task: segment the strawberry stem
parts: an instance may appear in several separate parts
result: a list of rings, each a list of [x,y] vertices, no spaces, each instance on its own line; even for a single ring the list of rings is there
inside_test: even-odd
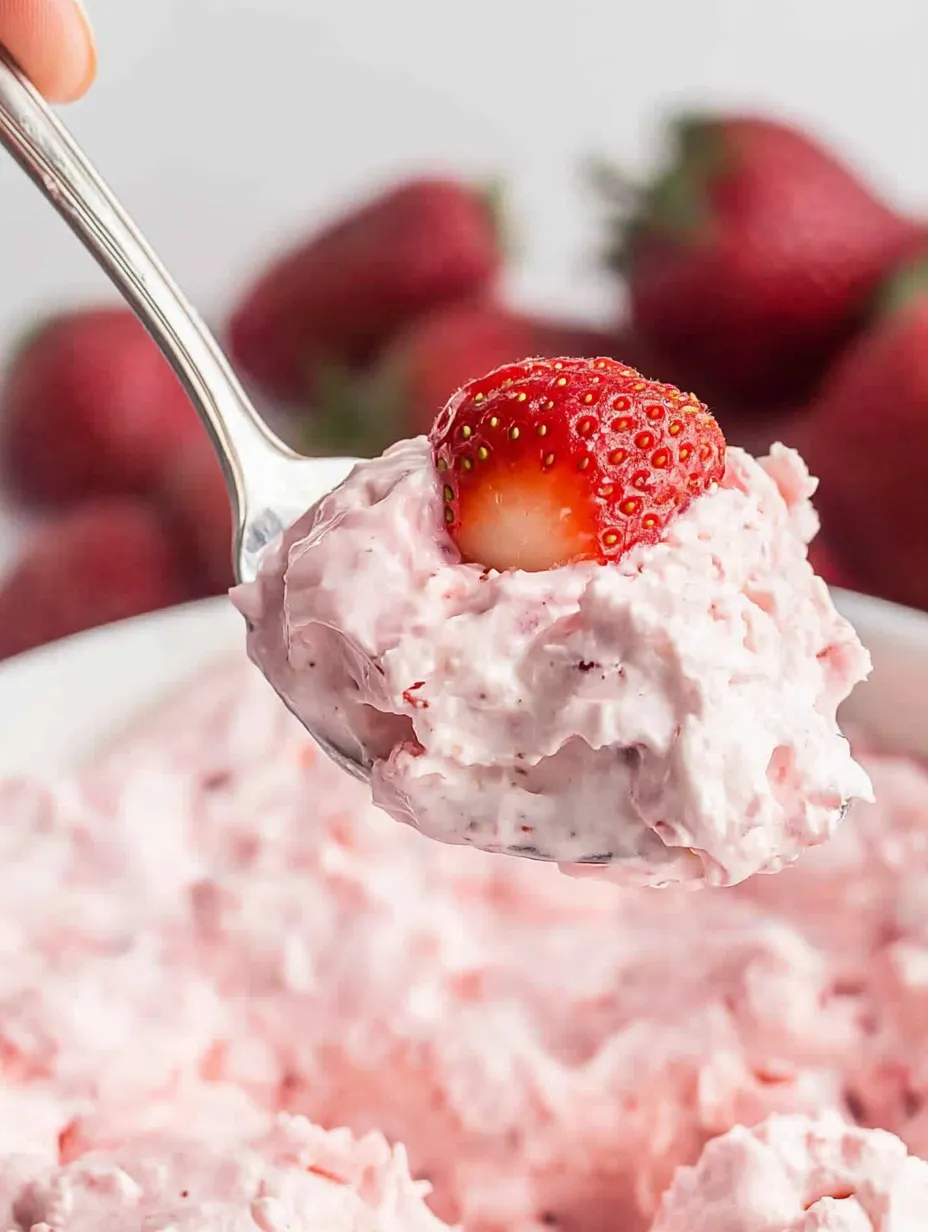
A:
[[[300,428],[300,447],[310,454],[365,457],[376,455],[376,418],[368,404],[361,380],[337,363],[320,364],[316,372],[313,406]]]
[[[582,176],[600,200],[618,210],[634,208],[639,203],[642,191],[641,186],[622,168],[611,160],[595,156],[587,162]]]
[[[928,296],[928,253],[924,253],[913,259],[909,259],[895,269],[884,282],[876,294],[873,309],[875,318],[887,317],[909,309]]]
[[[709,234],[712,224],[711,185],[725,164],[723,136],[714,122],[704,117],[684,115],[668,124],[669,156],[664,169],[648,187],[634,187],[628,179],[607,164],[601,164],[597,172],[601,197],[614,206],[617,233],[606,254],[609,266],[623,273],[628,272],[638,240],[645,235],[662,235],[672,242],[692,242]]]
[[[393,385],[374,375],[360,375],[336,363],[330,362],[318,367],[313,404],[301,426],[299,436],[299,448],[312,455],[345,456],[367,458],[377,456],[402,436],[402,408]]]
[[[477,195],[482,198],[494,231],[498,248],[504,258],[516,258],[520,252],[519,238],[513,225],[507,202],[507,190],[505,180],[500,177],[494,177],[476,186]]]

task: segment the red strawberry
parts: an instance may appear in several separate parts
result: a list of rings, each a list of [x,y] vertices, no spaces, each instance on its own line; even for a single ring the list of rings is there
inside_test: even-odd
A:
[[[367,362],[399,327],[434,308],[482,293],[493,280],[500,262],[498,227],[487,195],[452,180],[422,179],[406,182],[379,196],[302,245],[282,255],[248,293],[231,318],[230,335],[233,354],[245,370],[277,398],[297,403],[314,395],[318,377],[328,366],[350,367]]]
[[[232,564],[233,525],[230,500],[220,465],[205,431],[201,431],[180,449],[163,477],[157,496],[192,581],[193,591],[198,597],[226,592],[233,583]]]
[[[872,328],[861,336],[834,368],[811,407],[797,444],[820,483],[816,498],[824,533],[843,563],[865,591],[917,607],[928,608],[928,521],[925,514],[925,494],[928,489],[928,257],[904,265],[886,286]]]
[[[437,418],[431,434],[432,454],[443,484],[445,522],[464,559],[496,569],[542,570],[580,559],[614,562],[635,545],[659,542],[669,520],[723,477],[726,441],[706,406],[675,388],[648,380],[616,360],[600,359],[527,360],[500,368],[458,390]]]
[[[473,377],[529,355],[562,355],[597,356],[618,351],[620,339],[602,330],[523,315],[490,303],[466,303],[443,308],[410,325],[386,347],[379,361],[365,378],[328,387],[328,399],[316,408],[306,428],[304,444],[336,454],[373,456],[402,437],[426,434],[451,393]]]
[[[156,512],[146,503],[134,497],[100,498],[64,514],[39,529],[23,555],[0,584],[0,659],[86,629],[172,605],[189,598],[172,543]]]
[[[89,495],[144,491],[170,460],[182,440],[199,429],[197,417],[178,379],[147,333],[129,309],[109,308],[72,313],[47,322],[32,336],[13,361],[0,397],[0,446],[5,482],[20,498],[33,503],[66,504]]]
[[[619,238],[617,263],[627,275],[636,329],[672,361],[666,370],[714,398],[728,394],[771,401],[801,398],[822,375],[831,359],[859,325],[869,297],[887,269],[926,234],[923,227],[900,216],[872,195],[847,167],[800,131],[772,121],[747,117],[693,117],[674,125],[675,151],[668,169],[648,190]]]

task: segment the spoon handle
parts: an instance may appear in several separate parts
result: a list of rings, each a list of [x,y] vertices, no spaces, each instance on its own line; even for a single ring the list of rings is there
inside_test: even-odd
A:
[[[39,188],[113,282],[155,340],[184,385],[213,442],[222,465],[233,506],[237,531],[234,557],[238,562],[247,513],[248,485],[258,480],[262,460],[272,465],[296,456],[273,435],[256,413],[215,339],[67,130],[0,45],[0,142]]]

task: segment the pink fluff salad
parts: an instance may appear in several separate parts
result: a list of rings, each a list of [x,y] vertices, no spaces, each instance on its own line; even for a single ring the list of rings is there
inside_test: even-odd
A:
[[[155,1134],[49,1165],[20,1159],[0,1164],[0,1209],[5,1217],[4,1228],[49,1232],[442,1232],[447,1227],[429,1211],[424,1199],[429,1186],[411,1181],[402,1147],[390,1148],[380,1135],[370,1134],[357,1141],[347,1130],[326,1133],[303,1118],[280,1117],[255,1140],[198,1139],[187,1133]]]
[[[857,750],[876,785],[880,804],[856,807],[835,838],[780,874],[711,895],[656,893],[560,877],[555,869],[433,843],[371,807],[364,789],[330,764],[251,667],[229,665],[184,691],[91,765],[64,779],[0,783],[0,1224],[16,1232],[284,1232],[440,1232],[440,1220],[472,1232],[648,1232],[759,1232],[915,1232],[924,1228],[924,1167],[905,1153],[928,1154],[928,773],[915,762]]]
[[[890,1134],[850,1127],[835,1116],[812,1121],[802,1117],[773,1117],[752,1131],[739,1126],[709,1143],[695,1167],[680,1168],[664,1200],[651,1232],[922,1232],[928,1220],[928,1163],[908,1154],[902,1141]]]
[[[845,800],[870,798],[870,784],[838,729],[835,710],[869,669],[869,657],[807,561],[807,546],[819,523],[809,500],[816,485],[796,452],[778,445],[760,462],[732,447],[723,481],[674,520],[658,546],[635,549],[617,564],[577,563],[539,573],[486,571],[462,561],[443,524],[441,488],[426,438],[416,438],[364,463],[299,521],[267,556],[258,580],[232,592],[247,621],[249,654],[299,717],[338,748],[370,766],[374,802],[393,816],[444,842],[545,856],[567,866],[612,856],[607,875],[628,885],[731,885],[759,872],[776,872],[835,833]]]

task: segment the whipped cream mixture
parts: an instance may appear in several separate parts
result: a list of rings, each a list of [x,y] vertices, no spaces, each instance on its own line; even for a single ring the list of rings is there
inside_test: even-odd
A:
[[[444,527],[442,490],[426,437],[394,445],[382,457],[363,464],[294,526],[270,554],[257,581],[232,593],[248,622],[250,655],[306,726],[370,768],[375,804],[441,841],[550,858],[566,865],[609,862],[608,876],[630,885],[734,884],[758,872],[775,872],[833,834],[847,799],[870,798],[870,784],[836,725],[836,708],[870,669],[868,656],[807,561],[807,545],[819,525],[809,500],[816,486],[797,453],[779,445],[761,462],[732,447],[722,483],[672,520],[661,543],[636,548],[616,563],[578,562],[539,572],[495,571],[464,563]]]
[[[846,1126],[838,1117],[824,1117],[816,1121],[790,1116],[773,1117],[752,1131],[739,1126],[708,1144],[696,1166],[679,1169],[651,1232],[916,1232],[928,1219],[928,1163],[908,1154],[902,1141],[889,1134]]]
[[[794,868],[710,895],[660,893],[562,877],[551,867],[433,843],[370,806],[365,789],[331,765],[250,665],[229,665],[204,676],[84,770],[64,780],[0,784],[0,1227],[62,1232],[440,1232],[442,1222],[478,1232],[648,1232],[924,1232],[926,1164],[905,1156],[928,1154],[928,774],[913,762],[857,749],[880,803],[858,805],[832,841],[804,855]]]

